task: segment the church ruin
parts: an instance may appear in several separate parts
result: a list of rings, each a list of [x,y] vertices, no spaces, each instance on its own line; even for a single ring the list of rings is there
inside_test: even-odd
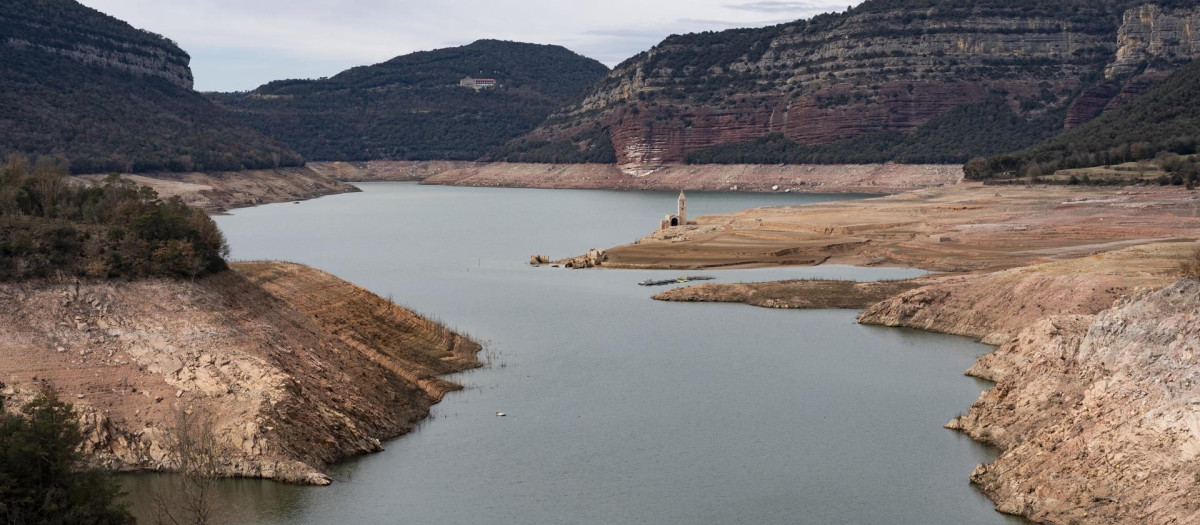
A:
[[[680,226],[684,226],[689,224],[687,214],[687,204],[686,197],[683,191],[681,190],[677,200],[677,213],[673,215],[668,215],[660,222],[660,230]]]

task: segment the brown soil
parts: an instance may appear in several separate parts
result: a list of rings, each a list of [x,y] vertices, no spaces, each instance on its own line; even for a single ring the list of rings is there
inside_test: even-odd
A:
[[[133,175],[125,173],[122,177],[152,188],[163,198],[179,196],[189,205],[210,211],[219,211],[262,204],[303,200],[328,195],[360,191],[357,188],[311,169],[301,167],[229,172],[160,173]],[[92,182],[102,181],[107,175],[85,175],[78,178]]]
[[[1160,288],[1180,278],[1179,266],[1194,250],[1197,244],[1189,242],[1151,244],[1122,249],[1086,257],[986,273],[939,277],[927,286],[903,293],[868,307],[859,318],[862,323],[915,328],[979,338],[989,344],[1003,344],[1040,319],[1053,315],[1096,314],[1111,307],[1114,302],[1139,290]]]
[[[467,186],[573,189],[743,191],[752,192],[862,193],[886,194],[955,183],[962,177],[961,165],[903,165],[891,164],[857,165],[709,165],[618,166],[614,164],[549,164],[428,161],[374,161],[367,163],[310,163],[311,169],[344,181],[407,181],[420,180],[427,184]]]
[[[1158,240],[1196,237],[1200,232],[1200,196],[1177,188],[1135,187],[1117,190],[1065,186],[997,187],[972,183],[929,189],[873,199],[824,203],[806,206],[761,208],[725,215],[698,217],[695,226],[672,228],[607,251],[606,267],[687,269],[744,266],[815,264],[830,262],[864,265],[895,265],[956,272],[1006,268],[1061,259],[1074,258]]]
[[[920,279],[899,281],[861,282],[837,280],[797,280],[757,283],[705,284],[673,289],[652,296],[655,300],[679,302],[739,302],[761,307],[787,309],[861,309],[902,292],[922,286],[927,283]]]
[[[435,376],[479,365],[474,356],[480,346],[354,285],[314,269],[286,263],[248,263],[228,272],[191,281],[163,280],[8,283],[0,285],[0,376],[14,405],[50,388],[77,406],[89,435],[86,449],[99,464],[119,470],[165,469],[163,437],[178,410],[202,411],[213,415],[218,435],[236,451],[223,466],[226,474],[321,485],[330,481],[320,470],[341,458],[382,449],[380,441],[410,431],[445,391],[458,387]]]

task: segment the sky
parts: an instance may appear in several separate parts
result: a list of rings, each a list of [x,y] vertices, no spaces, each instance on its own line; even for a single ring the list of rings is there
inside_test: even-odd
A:
[[[484,38],[559,45],[612,66],[649,48],[671,34],[769,25],[845,9],[861,0],[607,0],[582,2],[573,0],[80,0],[83,4],[173,40],[189,53],[197,91],[245,91],[273,80],[331,76],[350,67],[378,63],[410,52],[462,45]]]

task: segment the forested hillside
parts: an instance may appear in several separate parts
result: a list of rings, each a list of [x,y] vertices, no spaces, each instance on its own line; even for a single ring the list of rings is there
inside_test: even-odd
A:
[[[32,156],[51,155],[67,160],[73,173],[210,170],[232,170],[300,165],[304,160],[293,151],[251,129],[237,124],[228,114],[192,90],[189,56],[168,39],[142,30],[70,0],[23,0],[0,2],[0,151],[25,153]]]
[[[1051,174],[1058,170],[1110,165],[1171,155],[1191,155],[1200,151],[1200,61],[1195,61],[1171,75],[1168,79],[1137,97],[1119,105],[1093,121],[1022,152],[975,160],[968,165],[967,176],[976,179],[999,177],[1036,176]],[[1194,164],[1164,165],[1168,172],[1194,168]]]
[[[477,159],[535,127],[556,108],[573,99],[608,72],[606,66],[561,47],[490,40],[482,40],[465,46],[404,55],[380,64],[353,68],[327,79],[275,81],[248,93],[211,94],[212,99],[235,112],[244,122],[298,150],[310,160],[439,159]],[[496,79],[496,88],[476,90],[458,86],[464,76]]]

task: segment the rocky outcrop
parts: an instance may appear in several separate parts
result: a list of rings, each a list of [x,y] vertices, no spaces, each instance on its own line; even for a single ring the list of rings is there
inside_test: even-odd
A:
[[[606,251],[593,248],[583,255],[554,261],[550,263],[557,266],[561,265],[563,268],[579,269],[593,268],[602,266],[607,259]]]
[[[910,132],[960,106],[980,103],[989,97],[1002,96],[1009,109],[1031,121],[1070,107],[1066,125],[1072,128],[1095,117],[1119,93],[1126,78],[1151,62],[1167,71],[1200,54],[1195,42],[1195,10],[1163,10],[1149,4],[1124,12],[1133,2],[1100,2],[1068,6],[1050,3],[1021,7],[999,2],[917,3],[868,1],[846,12],[778,26],[672,37],[622,64],[577,103],[562,109],[529,137],[537,139],[562,139],[599,126],[608,129],[620,165],[654,166],[683,160],[688,153],[717,145],[742,143],[776,133],[803,145],[825,144],[884,131]],[[1090,84],[1107,71],[1107,84]]]
[[[1107,523],[1200,524],[1200,406],[1195,402],[1200,396],[1200,313],[1200,282],[1185,280],[1156,291],[1140,293],[1097,315],[1053,316],[1040,320],[971,369],[971,374],[997,382],[994,388],[983,394],[968,413],[947,424],[1004,451],[993,463],[979,466],[970,477],[995,502],[998,510],[1044,523]]]
[[[1172,62],[1200,55],[1200,7],[1165,9],[1153,4],[1148,4],[1125,12],[1119,31],[1115,59],[1104,71],[1109,79],[1133,73],[1148,65],[1154,68],[1155,62]]]
[[[163,444],[179,411],[211,416],[214,433],[232,452],[221,467],[226,475],[270,478],[294,483],[325,484],[331,480],[323,471],[330,463],[353,455],[380,450],[382,441],[409,431],[447,391],[459,387],[437,376],[475,366],[479,345],[345,281],[308,267],[281,263],[240,264],[236,270],[192,281],[159,280],[12,283],[0,285],[0,380],[8,386],[9,407],[49,389],[76,406],[88,437],[84,449],[97,464],[120,470],[159,470],[172,468]]]

